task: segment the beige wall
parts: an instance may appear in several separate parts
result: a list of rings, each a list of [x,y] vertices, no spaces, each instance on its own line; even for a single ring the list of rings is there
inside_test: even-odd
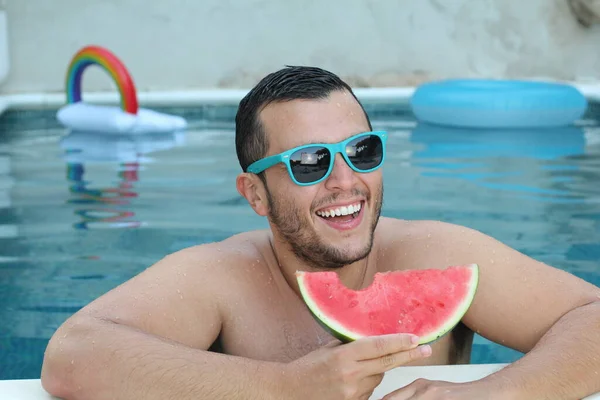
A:
[[[11,67],[7,80],[0,88],[5,93],[62,91],[65,69],[71,56],[79,47],[91,43],[108,46],[124,61],[132,73],[139,90],[187,90],[222,87],[248,87],[265,74],[286,64],[312,64],[330,69],[360,86],[405,85],[432,78],[464,76],[502,77],[548,76],[560,79],[575,80],[600,78],[600,31],[598,27],[584,28],[577,23],[570,10],[566,0],[325,0],[168,0],[5,0],[8,17],[8,37]],[[112,89],[112,84],[105,75],[91,70],[86,76],[85,90]]]

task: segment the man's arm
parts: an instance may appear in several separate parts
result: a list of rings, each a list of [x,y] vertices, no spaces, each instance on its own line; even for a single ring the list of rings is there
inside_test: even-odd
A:
[[[600,391],[600,292],[599,288],[566,272],[532,259],[480,232],[451,224],[429,222],[425,231],[431,233],[431,237],[422,241],[423,245],[436,246],[433,262],[437,265],[450,265],[476,263],[480,266],[480,281],[475,300],[462,321],[475,332],[495,342],[526,353],[521,359],[502,370],[480,381],[487,389],[505,399],[578,399]]]
[[[218,300],[225,294],[216,292],[218,286],[224,287],[221,272],[224,268],[217,258],[224,258],[212,245],[204,245],[198,248],[186,250],[167,257],[137,276],[86,306],[62,325],[53,336],[46,351],[42,372],[42,385],[49,393],[59,398],[92,400],[101,398],[126,399],[207,399],[228,398],[261,399],[282,398],[281,375],[282,368],[277,364],[250,360],[206,351],[219,335],[222,320]]]

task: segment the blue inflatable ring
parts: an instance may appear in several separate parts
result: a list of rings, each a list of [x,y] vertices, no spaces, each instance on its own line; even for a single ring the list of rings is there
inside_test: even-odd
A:
[[[573,86],[559,83],[507,80],[474,80],[450,80],[427,83],[419,86],[411,97],[410,104],[412,110],[418,120],[433,124],[457,127],[478,128],[510,128],[557,127],[570,125],[585,114],[587,101],[583,94]]]

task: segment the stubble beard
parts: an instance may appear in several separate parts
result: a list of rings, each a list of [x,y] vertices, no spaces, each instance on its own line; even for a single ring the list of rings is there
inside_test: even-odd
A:
[[[382,206],[383,192],[383,187],[381,183],[378,193],[378,197],[373,204],[373,213],[367,243],[360,249],[352,251],[348,249],[332,246],[324,242],[311,227],[310,222],[304,213],[300,211],[296,205],[286,199],[275,199],[266,186],[266,192],[270,207],[268,214],[272,224],[276,227],[279,234],[289,245],[297,257],[316,270],[338,269],[363,259],[369,255],[373,246],[374,232],[379,220]],[[334,202],[337,195],[327,200]],[[366,197],[368,202],[371,197]],[[362,194],[358,192],[352,194]]]

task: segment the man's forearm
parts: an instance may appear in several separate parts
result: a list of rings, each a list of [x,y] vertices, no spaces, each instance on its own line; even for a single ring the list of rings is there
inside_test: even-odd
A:
[[[59,332],[48,348],[42,376],[43,386],[54,396],[70,400],[81,399],[91,400],[108,398],[115,399],[181,399],[279,399],[284,398],[282,379],[282,369],[280,364],[263,362],[193,349],[149,335],[126,326],[104,321],[87,319],[67,330]],[[69,339],[62,337],[66,334]]]
[[[476,383],[486,385],[503,399],[558,399],[562,400],[580,399],[600,391],[600,301],[577,308],[566,314],[545,334],[533,349],[516,362]]]

